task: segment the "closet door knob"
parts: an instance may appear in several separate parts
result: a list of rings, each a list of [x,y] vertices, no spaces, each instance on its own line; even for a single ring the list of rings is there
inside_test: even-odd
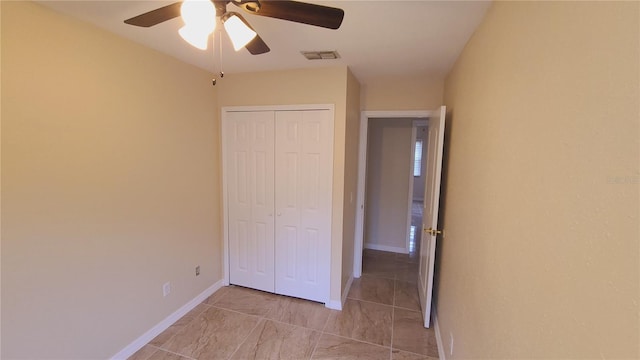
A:
[[[280,216],[283,214],[280,212],[278,212],[277,215]]]

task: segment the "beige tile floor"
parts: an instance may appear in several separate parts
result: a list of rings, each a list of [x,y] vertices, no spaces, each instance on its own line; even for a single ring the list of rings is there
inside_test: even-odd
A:
[[[240,359],[363,359],[399,360],[438,359],[438,354],[434,331],[422,327],[422,318],[416,286],[417,264],[416,252],[406,255],[366,250],[363,257],[363,277],[354,281],[342,311],[331,310],[318,303],[232,286],[222,288],[195,308],[132,356],[129,360]]]
[[[331,310],[318,303],[232,286],[222,288],[178,321],[132,356],[130,360],[237,359],[416,359],[437,359],[438,353],[433,329],[423,329],[415,278],[411,273],[417,272],[417,260],[413,256],[365,250],[363,262],[363,276],[353,282],[348,298],[342,311]]]

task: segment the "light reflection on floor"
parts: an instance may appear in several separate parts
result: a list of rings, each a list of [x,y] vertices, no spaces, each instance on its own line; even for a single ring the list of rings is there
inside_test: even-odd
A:
[[[411,220],[411,224],[409,236],[409,255],[414,256],[419,250],[421,237],[423,206],[423,201],[413,201],[412,206]]]
[[[416,251],[416,238],[415,240],[416,226],[411,224],[409,238],[409,252],[412,253]]]

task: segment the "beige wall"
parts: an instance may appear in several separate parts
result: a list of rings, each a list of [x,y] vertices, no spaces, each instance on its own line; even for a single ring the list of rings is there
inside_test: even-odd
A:
[[[374,79],[368,80],[366,85],[362,85],[361,92],[361,109],[368,111],[403,110],[432,110],[437,108],[442,105],[443,97],[444,80],[436,77],[423,76],[415,75],[417,76],[405,77],[396,76],[390,77],[379,77]]]
[[[218,102],[220,107],[229,106],[310,104],[335,104],[334,141],[333,194],[332,233],[331,293],[330,297],[332,301],[339,301],[341,297],[342,272],[343,224],[344,220],[343,207],[345,179],[345,140],[347,101],[347,79],[348,69],[344,67],[330,67],[332,68],[305,69],[239,74],[227,74],[223,79],[218,81]]]
[[[31,2],[2,2],[2,164],[2,273],[2,358],[30,358],[89,359],[108,358],[190,300],[222,278],[221,255],[219,158],[215,90],[210,84],[210,74],[86,24],[58,14]],[[173,289],[169,297],[162,297],[162,283],[170,281]],[[194,266],[201,265],[202,274],[195,278]]]
[[[375,118],[369,120],[368,129],[368,138],[365,212],[364,247],[388,251],[404,252],[406,248],[407,225],[411,155],[412,119],[389,119]]]
[[[453,358],[481,358],[504,359],[531,358],[575,359],[598,358],[639,358],[639,161],[639,43],[639,2],[495,2],[446,80],[445,103],[450,110],[444,217],[445,239],[440,242],[437,299],[437,315],[447,354],[450,335],[454,335]]]
[[[343,217],[342,256],[342,297],[348,289],[344,289],[353,274],[354,246],[357,205],[356,199],[358,176],[358,169],[360,118],[360,85],[358,81],[352,73],[348,70],[347,79],[347,104],[345,138],[344,185]]]

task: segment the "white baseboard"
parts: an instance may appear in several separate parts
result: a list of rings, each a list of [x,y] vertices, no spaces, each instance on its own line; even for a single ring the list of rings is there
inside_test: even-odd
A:
[[[354,278],[353,276],[350,276],[345,286],[345,289],[343,289],[343,293],[341,299],[341,301],[331,300],[326,304],[325,303],[325,307],[336,310],[342,310],[353,282]]]
[[[438,321],[436,312],[432,310],[432,315],[434,322],[434,329],[440,360],[446,360],[444,345],[443,346],[442,338]]]
[[[144,346],[191,310],[201,303],[219,289],[223,286],[223,280],[219,280],[173,313],[157,324],[131,343],[110,358],[113,360],[127,359]]]
[[[342,305],[341,301],[335,300],[331,300],[325,304],[325,307],[335,310],[342,310]]]
[[[398,253],[407,254],[408,252],[406,248],[404,247],[396,247],[383,245],[373,244],[366,244],[363,246],[367,249],[383,251]]]

